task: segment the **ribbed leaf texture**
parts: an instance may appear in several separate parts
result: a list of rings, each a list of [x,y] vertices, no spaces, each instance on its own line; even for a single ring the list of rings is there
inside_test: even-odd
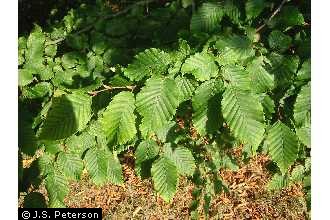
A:
[[[227,87],[231,87],[236,88],[242,90],[251,90],[251,84],[252,84],[250,76],[248,72],[243,67],[239,65],[230,64],[225,66],[222,69],[222,75],[227,85]]]
[[[310,83],[301,88],[301,90],[298,95],[294,106],[294,114],[295,124],[297,127],[301,127],[305,125],[309,126],[308,125],[310,124],[311,110],[311,106]]]
[[[269,153],[273,161],[276,162],[280,169],[282,174],[286,173],[289,167],[293,164],[297,157],[298,151],[298,145],[297,138],[294,132],[289,129],[286,125],[279,121],[271,127],[268,133],[266,140],[267,144],[269,148]]]
[[[186,77],[179,76],[175,78],[176,83],[179,90],[181,94],[181,99],[179,100],[184,101],[189,100],[193,94],[195,90],[197,85],[196,81],[195,81],[191,79],[186,78]]]
[[[224,15],[224,11],[221,6],[220,4],[212,3],[203,3],[198,9],[196,13],[194,13],[191,19],[191,21],[190,28],[192,32],[209,32],[214,31],[217,27],[221,27],[219,25],[221,20]]]
[[[89,121],[91,117],[91,97],[85,94],[79,93],[73,93],[60,96],[53,99],[52,104],[46,118],[40,131],[39,138],[41,139],[56,140],[65,138],[70,136],[76,132],[84,129],[86,125]]]
[[[18,85],[20,86],[24,86],[28,85],[33,82],[33,71],[29,69],[19,69],[18,74],[19,74],[18,77]]]
[[[271,63],[271,67],[272,67],[269,72],[274,75],[275,82],[275,86],[281,88],[285,87],[291,84],[293,80],[293,78],[297,70],[299,64],[299,60],[298,57],[294,56],[284,56],[274,52],[269,55],[269,59]]]
[[[46,152],[43,155],[38,158],[37,163],[38,161],[38,166],[41,174],[45,176],[49,173],[53,172],[53,171],[55,156],[50,154]]]
[[[177,169],[173,161],[169,159],[166,157],[162,157],[153,163],[151,170],[152,177],[154,184],[155,189],[159,194],[166,202],[170,202],[173,197],[174,197],[178,183],[178,174]]]
[[[53,172],[49,173],[46,178],[46,187],[48,194],[49,202],[49,206],[54,208],[57,207],[65,207],[63,201],[65,197],[69,192],[69,187],[68,182],[65,176],[56,168],[54,168]]]
[[[97,185],[102,185],[106,183],[107,182],[108,162],[107,154],[106,150],[94,147],[94,148],[89,149],[86,154],[84,159],[86,164],[86,167],[93,182]]]
[[[296,182],[301,181],[303,180],[305,171],[305,167],[302,165],[298,165],[293,168],[289,179],[291,183],[292,183]]]
[[[209,133],[210,134],[214,132],[221,127],[221,122],[221,98],[220,94],[223,90],[223,84],[221,80],[214,79],[205,82],[196,89],[195,94],[192,98],[192,102],[193,112],[192,118],[193,124],[196,129],[200,135],[204,136]]]
[[[220,52],[220,62],[229,63],[233,63],[237,62],[241,63],[245,60],[255,55],[255,52],[252,46],[252,43],[249,38],[248,38],[244,36],[233,35],[229,37],[223,37],[218,40],[215,45],[216,47]]]
[[[134,138],[136,134],[135,119],[136,118],[134,113],[135,107],[135,100],[134,95],[130,92],[121,92],[112,98],[113,99],[107,108],[103,113],[102,117],[99,119],[102,127],[107,138],[109,143],[113,145],[121,145],[125,144],[130,141]]]
[[[268,73],[263,67],[262,63],[260,59],[256,59],[249,63],[246,70],[249,74],[253,85],[252,89],[257,93],[261,93],[271,91],[274,87],[275,85],[274,80],[274,76]]]
[[[146,133],[154,132],[159,129],[166,125],[166,123],[172,119],[174,115],[179,104],[180,96],[181,95],[174,80],[173,79],[157,77],[154,77],[147,80],[146,85],[142,89],[137,95],[136,99],[136,103],[137,111],[144,117],[142,122],[143,126],[149,131]]]
[[[165,74],[167,70],[169,63],[170,65],[171,58],[168,53],[165,52],[159,49],[153,48],[144,51],[136,55],[134,60],[133,63],[129,64],[127,68],[124,71],[125,76],[127,76],[130,80],[135,81],[139,81],[148,76]]]
[[[257,148],[261,142],[263,138],[265,128],[264,121],[264,115],[262,106],[258,99],[256,95],[243,91],[233,88],[227,88],[223,95],[222,108],[223,116],[234,136],[244,143],[251,145],[253,148]]]
[[[44,48],[45,38],[45,34],[40,30],[34,30],[29,36],[27,40],[27,49],[25,53],[25,58],[26,62],[24,66],[24,68],[26,68],[30,69],[34,71],[42,70],[43,64],[42,65],[43,59]]]
[[[247,19],[250,20],[255,18],[262,12],[266,5],[264,0],[247,0],[245,4],[245,8],[246,14]]]
[[[278,30],[274,30],[269,34],[268,39],[269,46],[273,49],[281,52],[285,52],[290,46],[292,41],[291,37],[285,34]]]
[[[124,183],[123,179],[122,168],[119,160],[117,156],[118,155],[116,155],[112,153],[108,153],[107,158],[108,165],[107,170],[107,179],[112,183],[116,185],[121,185]]]
[[[296,134],[299,140],[305,145],[309,148],[311,147],[311,130],[310,126],[304,126],[306,127],[298,128],[296,130]]]
[[[275,174],[272,178],[268,183],[267,186],[267,190],[272,191],[277,191],[282,189],[287,186],[288,182],[288,180],[286,176],[278,175],[280,174]]]
[[[150,160],[154,158],[158,155],[160,150],[158,144],[153,140],[149,139],[141,142],[138,146],[135,152],[135,158],[136,158],[135,162],[136,164],[140,164],[145,161]]]
[[[177,168],[179,174],[184,175],[192,176],[193,175],[196,168],[195,160],[191,152],[188,148],[182,147],[178,147],[173,150],[172,150],[170,146],[168,146],[166,147],[165,156],[168,158],[173,161],[175,165]]]
[[[79,180],[84,166],[83,162],[79,155],[71,153],[60,152],[57,157],[57,164],[58,164],[60,169],[63,171],[64,175],[70,179],[77,180]]]
[[[200,81],[204,81],[208,80],[213,77],[216,77],[218,74],[218,68],[216,64],[215,65],[215,60],[213,56],[209,54],[204,52],[205,53],[197,53],[193,55],[186,59],[184,64],[182,65],[181,72],[184,73],[190,73],[195,76],[196,80]]]

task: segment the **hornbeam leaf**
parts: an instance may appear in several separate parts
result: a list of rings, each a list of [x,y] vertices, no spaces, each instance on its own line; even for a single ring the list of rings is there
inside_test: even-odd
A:
[[[248,92],[235,89],[236,88],[227,88],[223,95],[222,106],[223,117],[228,124],[231,131],[233,132],[234,136],[244,143],[250,144],[253,148],[257,148],[260,144],[263,138],[265,129],[263,108],[257,96]]]
[[[266,140],[269,149],[269,153],[273,161],[275,161],[281,170],[282,174],[286,173],[289,167],[293,164],[297,157],[298,151],[298,143],[297,138],[294,132],[289,129],[286,125],[279,121],[271,127],[268,133]]]
[[[189,73],[193,74],[198,81],[204,81],[209,80],[209,79],[218,75],[218,68],[216,64],[215,65],[215,60],[213,56],[209,54],[205,53],[197,53],[187,58],[181,69],[182,73]]]
[[[65,175],[67,177],[74,180],[79,180],[84,167],[83,162],[78,154],[61,152],[58,155],[57,159],[57,163]]]
[[[180,96],[181,95],[174,80],[173,79],[157,77],[154,77],[147,80],[146,85],[142,89],[137,95],[136,100],[136,104],[137,110],[143,117],[144,124],[148,126],[148,130],[153,132],[161,128],[167,124],[173,117],[179,104]]]
[[[301,90],[297,97],[294,107],[294,115],[295,123],[297,127],[301,127],[304,125],[308,125],[310,121],[311,113],[311,106],[310,83],[301,88]]]
[[[71,94],[66,94],[59,97],[55,97],[52,102],[52,104],[47,114],[46,118],[40,131],[39,138],[47,140],[56,140],[66,138],[70,136],[76,132],[84,129],[89,121],[91,117],[91,97],[85,94],[79,93],[73,93]]]
[[[106,150],[93,147],[88,150],[86,154],[84,159],[85,161],[87,170],[93,182],[97,185],[102,185],[106,183],[107,182],[108,166],[107,154]]]
[[[206,31],[207,32],[215,30],[219,25],[221,20],[224,15],[224,11],[221,6],[220,4],[210,3],[203,3],[196,13],[193,14],[191,20],[190,28],[192,32],[202,32]]]
[[[222,81],[218,80],[209,80],[200,85],[196,90],[192,100],[193,113],[192,118],[193,124],[196,129],[200,135],[204,136],[209,133],[212,133],[219,129],[222,124],[221,119],[221,111],[220,107],[221,105],[221,94],[220,94],[223,90],[223,85]]]
[[[108,142],[114,145],[121,145],[125,144],[130,141],[134,138],[136,134],[135,119],[136,118],[134,113],[135,107],[135,99],[132,93],[128,92],[121,92],[112,98],[113,99],[107,108],[103,113],[100,119],[100,123],[106,136],[107,136]]]
[[[130,80],[135,81],[139,81],[146,77],[146,76],[159,75],[163,74],[166,72],[171,60],[169,54],[159,49],[153,48],[144,51],[140,53],[135,56],[135,60],[130,64],[128,66],[124,71],[125,76],[127,76]]]
[[[178,147],[174,149],[174,151],[173,152],[170,146],[168,146],[166,151],[165,152],[165,156],[172,160],[176,166],[179,173],[183,175],[193,176],[191,175],[193,175],[196,168],[195,160],[191,152],[188,148],[182,147]]]
[[[53,172],[49,173],[46,178],[46,188],[48,193],[48,197],[50,201],[51,207],[60,207],[64,206],[63,201],[65,197],[69,192],[69,187],[68,182],[66,178],[57,168],[53,168]]]
[[[166,157],[162,157],[153,163],[151,170],[152,177],[154,184],[155,189],[159,194],[166,202],[170,202],[173,197],[174,197],[178,183],[178,175],[177,168],[172,160],[171,160]]]

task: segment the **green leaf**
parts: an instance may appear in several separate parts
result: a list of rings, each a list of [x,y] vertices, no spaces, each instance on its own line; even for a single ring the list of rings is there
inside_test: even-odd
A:
[[[275,174],[272,178],[268,183],[266,187],[268,189],[266,190],[273,191],[278,191],[284,188],[288,185],[288,180],[286,176],[278,175],[280,174]]]
[[[41,139],[56,140],[65,138],[70,136],[76,132],[84,129],[86,125],[89,121],[91,117],[91,97],[87,95],[76,92],[78,93],[67,94],[57,97],[52,100],[52,104],[45,120],[42,127],[39,131],[40,132],[39,137]]]
[[[299,140],[305,145],[309,148],[311,148],[311,128],[309,126],[305,126],[307,127],[304,127],[296,129],[296,135],[297,135]]]
[[[182,7],[185,8],[186,8],[193,4],[194,0],[182,0]]]
[[[223,9],[225,13],[225,15],[229,17],[232,23],[239,25],[242,25],[240,24],[241,22],[240,18],[241,16],[241,11],[237,3],[237,0],[235,3],[235,0],[226,0],[224,3]]]
[[[220,22],[223,16],[224,16],[224,12],[220,4],[212,3],[203,3],[198,9],[196,13],[193,14],[191,19],[190,28],[192,32],[210,32],[214,31],[217,27],[220,27]]]
[[[60,152],[57,157],[57,163],[67,178],[74,180],[79,180],[83,169],[84,167],[83,162],[78,154],[68,153]]]
[[[283,7],[278,15],[271,20],[268,25],[272,28],[276,26],[278,27],[285,28],[292,27],[290,26],[303,25],[304,23],[304,18],[302,13],[300,13],[298,8],[294,6],[289,5]]]
[[[19,77],[18,75],[19,80],[18,85],[20,86],[24,86],[28,85],[33,82],[33,71],[32,71],[29,69],[19,69]]]
[[[154,184],[155,189],[159,194],[166,202],[170,202],[173,197],[174,197],[178,183],[178,176],[177,169],[175,165],[171,160],[166,157],[162,157],[153,163],[151,170],[152,177]]]
[[[70,69],[75,67],[80,64],[84,63],[85,61],[82,55],[82,54],[79,53],[75,51],[71,52],[69,52],[64,54],[61,59],[62,63],[62,66],[66,69]]]
[[[122,172],[122,168],[118,158],[117,155],[116,155],[112,153],[108,153],[108,157],[107,159],[108,163],[107,172],[107,179],[113,184],[118,185],[122,185],[124,184],[124,180]]]
[[[247,0],[247,2],[245,4],[245,8],[247,20],[250,20],[256,18],[263,10],[266,6],[266,4],[264,0]]]
[[[33,156],[38,148],[38,143],[35,132],[33,131],[31,123],[28,123],[28,122],[21,119],[19,120],[18,139],[18,145],[21,150],[23,153],[28,155]]]
[[[263,108],[256,95],[250,93],[245,91],[241,91],[233,88],[227,88],[223,95],[222,108],[223,116],[234,136],[244,143],[251,145],[253,148],[257,148],[260,144],[263,138],[265,129]]]
[[[294,105],[294,114],[295,124],[298,128],[304,126],[304,125],[308,125],[310,124],[311,116],[311,94],[310,89],[311,91],[310,84],[310,83],[301,88],[301,90],[298,95],[296,101]]]
[[[178,147],[173,150],[172,150],[171,146],[167,146],[165,152],[165,157],[166,157],[173,161],[176,167],[177,167],[178,173],[184,175],[191,176],[193,175],[196,168],[195,160],[191,152],[188,148],[184,147]]]
[[[51,83],[45,82],[41,82],[31,87],[25,87],[22,91],[22,96],[23,96],[30,99],[43,98],[41,97],[47,96],[51,94],[53,90],[53,87]]]
[[[104,131],[109,143],[113,145],[121,145],[125,144],[133,139],[137,133],[135,125],[135,120],[136,116],[134,115],[135,105],[135,100],[134,95],[130,92],[121,92],[112,98],[113,99],[107,108],[103,113],[100,119],[100,123]]]
[[[246,71],[250,74],[251,81],[253,86],[252,89],[257,93],[261,93],[270,91],[274,88],[275,84],[274,80],[274,76],[268,73],[263,67],[262,63],[260,59],[256,59],[254,60],[248,64]]]
[[[69,185],[67,180],[65,176],[56,168],[54,168],[53,172],[49,173],[46,178],[46,187],[48,194],[49,202],[52,208],[53,207],[63,206],[63,201],[65,197],[69,192]]]
[[[196,129],[200,135],[205,136],[206,134],[210,134],[216,131],[222,125],[221,120],[221,108],[220,110],[221,102],[221,98],[220,94],[223,90],[223,85],[222,81],[213,79],[205,82],[196,89],[195,94],[192,98],[192,102],[193,112],[192,118],[193,124]]]
[[[57,51],[57,45],[55,44],[51,44],[53,45],[49,45],[45,47],[45,54],[50,57],[54,57],[56,55]]]
[[[289,129],[286,125],[279,121],[278,121],[269,129],[266,141],[269,148],[269,153],[273,161],[275,161],[279,167],[282,173],[285,174],[288,169],[295,161],[297,157],[298,151],[298,145],[297,138],[294,132]]]
[[[231,64],[224,66],[221,73],[227,86],[227,87],[236,88],[242,90],[251,90],[252,86],[251,79],[249,73],[242,66]]]
[[[285,34],[278,30],[273,30],[268,37],[268,41],[270,48],[281,52],[285,52],[290,46],[292,41],[291,37]]]
[[[196,53],[185,60],[184,64],[182,65],[181,72],[184,73],[190,73],[195,76],[195,78],[199,81],[204,81],[208,80],[213,77],[216,77],[218,74],[218,68],[216,64],[215,65],[215,60],[213,56],[209,54],[205,53]]]
[[[298,165],[294,167],[292,171],[290,176],[289,181],[292,183],[300,181],[302,181],[305,175],[304,176],[305,172],[305,167],[302,165]]]
[[[275,83],[275,87],[280,88],[284,88],[292,84],[294,76],[297,70],[299,63],[299,58],[296,56],[284,56],[277,53],[271,53],[269,57],[270,63],[271,63],[271,67],[269,71],[273,76],[274,74]]]
[[[41,174],[45,176],[49,173],[52,173],[54,168],[54,166],[55,156],[47,152],[45,152],[44,154],[37,159],[38,166]]]
[[[297,80],[300,81],[309,81],[311,78],[311,59],[309,59],[305,61],[304,62],[301,67],[297,73]]]
[[[272,118],[272,116],[275,112],[275,104],[273,100],[269,95],[265,94],[262,94],[258,97],[261,99],[259,99],[262,105],[264,110],[265,116],[268,120],[271,120]]]
[[[94,184],[98,185],[102,185],[106,183],[107,182],[108,168],[109,163],[106,150],[93,147],[88,150],[84,158],[85,164],[86,162],[86,167],[91,178]]]
[[[239,62],[240,64],[245,60],[255,55],[255,52],[252,46],[252,43],[248,37],[244,36],[233,35],[229,37],[222,37],[216,42],[215,47],[219,50],[220,54],[220,58],[219,62],[220,64],[227,63],[232,63]]]
[[[25,53],[25,57],[26,63],[23,68],[29,68],[35,70],[40,69],[41,65],[42,67],[43,59],[44,48],[45,38],[46,40],[44,33],[40,30],[37,29],[31,33],[30,34],[27,40],[27,49]]]
[[[140,164],[145,161],[150,160],[156,157],[159,153],[160,149],[158,145],[154,140],[149,139],[141,142],[138,146],[135,152],[135,158],[136,158],[135,162],[136,164]]]
[[[194,92],[196,88],[197,84],[197,82],[191,79],[186,78],[186,77],[179,76],[175,78],[176,83],[179,90],[181,94],[181,101],[185,101],[190,99]]]
[[[147,126],[149,131],[153,132],[163,127],[166,123],[172,119],[174,115],[179,104],[180,96],[181,95],[174,80],[167,78],[154,77],[147,80],[146,84],[137,95],[136,99],[136,103],[137,111],[144,117],[142,123],[145,123],[145,126]]]
[[[18,40],[18,65],[20,65],[24,64],[25,60],[25,59],[24,55],[25,57],[26,43],[27,39],[23,36],[24,37],[19,37]]]
[[[66,140],[65,146],[66,146],[68,151],[75,154],[82,156],[85,151],[89,148],[91,148],[95,146],[96,145],[95,136],[91,134],[86,131],[83,131],[79,136],[75,135],[73,135],[67,139]],[[99,135],[101,133],[100,131]]]
[[[238,171],[239,169],[239,167],[236,161],[231,157],[227,155],[225,155],[220,159],[222,159],[221,164],[222,167],[226,169],[228,169],[234,171]]]
[[[148,76],[165,74],[170,63],[171,58],[170,58],[169,54],[159,49],[153,48],[151,48],[139,53],[135,57],[135,58],[132,63],[128,65],[128,67],[124,69],[124,75],[133,81],[139,81],[143,79]]]

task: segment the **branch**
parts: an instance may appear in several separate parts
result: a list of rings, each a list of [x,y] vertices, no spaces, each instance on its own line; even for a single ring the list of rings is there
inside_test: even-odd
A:
[[[127,13],[130,10],[137,6],[146,4],[158,1],[156,0],[145,0],[143,1],[137,2],[116,13],[101,17],[96,21],[86,26],[82,29],[72,34],[74,35],[78,35],[82,33],[86,32],[93,28],[96,23],[109,19],[114,18]],[[46,43],[46,47],[48,45],[56,44],[66,39],[64,38],[59,38],[59,39]]]
[[[95,91],[91,91],[87,93],[91,95],[91,96],[95,96],[99,93],[105,91],[111,91],[117,89],[127,89],[131,91],[133,91],[136,87],[135,85],[129,86],[115,86],[103,85],[104,89],[99,90]]]
[[[266,25],[266,24],[270,22],[276,14],[278,14],[283,6],[288,0],[283,0],[279,6],[272,14],[263,25],[262,25],[256,29],[256,32],[258,32],[263,29]]]

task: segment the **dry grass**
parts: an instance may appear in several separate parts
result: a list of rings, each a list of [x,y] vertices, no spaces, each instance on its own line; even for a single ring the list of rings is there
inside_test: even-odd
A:
[[[105,219],[190,219],[189,206],[193,199],[191,193],[194,187],[192,183],[185,178],[181,178],[177,193],[172,203],[167,204],[157,197],[154,191],[150,180],[142,180],[135,175],[131,157],[126,157],[124,163],[123,167],[125,179],[125,185],[121,187],[110,184],[100,187],[93,186],[86,175],[82,181],[71,183],[70,195],[66,199],[66,204],[70,207],[102,207]],[[280,192],[274,193],[269,192],[264,188],[271,176],[265,167],[269,160],[267,156],[263,155],[259,155],[245,164],[240,164],[240,169],[236,172],[228,170],[221,170],[220,175],[227,184],[229,189],[229,193],[222,193],[212,201],[210,209],[210,219],[292,219],[297,220],[306,218],[306,207],[302,185],[296,184]],[[202,219],[203,211],[200,207],[198,210]]]
[[[80,182],[70,182],[70,194],[65,198],[65,204],[69,207],[100,207],[103,211],[103,215],[105,219],[190,219],[190,205],[193,200],[192,192],[194,185],[185,178],[181,178],[179,183],[178,190],[171,204],[167,204],[155,194],[151,180],[149,179],[142,180],[134,174],[134,161],[132,153],[127,153],[122,161],[125,184],[122,186],[116,186],[111,184],[107,184],[103,186],[94,186],[85,172]],[[271,176],[265,165],[271,161],[267,155],[258,155],[245,164],[241,162],[238,171],[224,170],[220,170],[219,174],[227,185],[229,190],[229,193],[222,193],[212,200],[210,208],[210,219],[286,219],[291,219],[295,220],[306,219],[307,210],[302,185],[296,184],[279,192],[268,192],[265,187]],[[37,191],[45,195],[47,201],[47,193],[43,184],[37,189],[32,191]],[[241,157],[241,147],[230,153],[236,157]],[[200,215],[200,219],[204,219],[204,215],[202,207],[198,207],[198,211]],[[24,162],[26,168],[31,163],[30,159]],[[21,195],[20,202],[21,207],[23,199]]]

